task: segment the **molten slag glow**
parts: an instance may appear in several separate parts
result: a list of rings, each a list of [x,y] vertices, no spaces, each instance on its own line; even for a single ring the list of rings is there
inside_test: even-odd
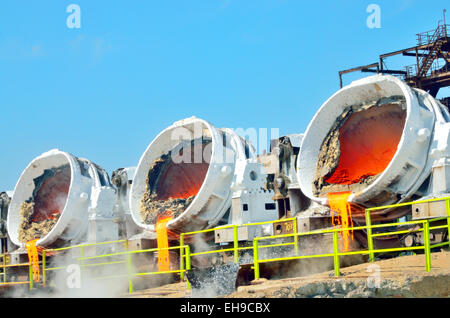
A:
[[[204,181],[209,165],[206,163],[180,163],[176,164],[172,162],[168,168],[160,178],[160,182],[157,187],[158,199],[162,200],[166,200],[170,198],[176,198],[185,199],[197,194]]]
[[[170,217],[162,217],[158,219],[156,224],[157,244],[157,248],[169,248],[168,238],[167,223],[173,218],[169,216]],[[170,271],[170,266],[169,249],[158,250],[158,269],[160,272],[165,271]]]
[[[340,129],[339,139],[340,143],[340,153],[339,162],[337,167],[331,176],[327,177],[325,181],[331,184],[351,184],[356,183],[369,176],[374,176],[382,172],[388,166],[394,155],[402,135],[406,114],[398,105],[390,104],[379,107],[372,107],[368,109],[354,113],[349,117]]]
[[[187,160],[181,160],[181,162],[175,162],[171,160],[167,167],[159,178],[159,181],[156,187],[159,200],[166,200],[172,198],[186,199],[197,194],[203,183],[209,167],[208,161],[206,157],[202,157],[201,160],[194,160],[196,159],[194,154],[197,152],[204,153],[204,149],[207,144],[198,144],[194,146],[186,149],[183,148],[183,152],[188,152]]]
[[[71,178],[69,169],[68,172],[64,171],[59,172],[53,176],[44,181],[37,193],[35,199],[35,204],[32,222],[40,222],[49,218],[53,219],[62,212],[66,203],[69,191]]]
[[[348,204],[348,199],[352,192],[339,192],[335,193],[328,193],[329,206],[332,212],[332,218],[333,226],[339,225],[343,228],[353,227],[353,223],[351,213],[351,207],[349,203]],[[341,232],[343,240],[343,247],[344,251],[349,251],[349,245],[350,235],[353,240],[353,231],[345,230]],[[333,212],[339,214],[335,217]]]
[[[37,247],[36,246],[37,239],[34,240],[26,242],[26,247],[28,254],[29,262],[32,266],[33,275],[33,279],[35,282],[39,282],[40,278],[39,260],[38,251]]]

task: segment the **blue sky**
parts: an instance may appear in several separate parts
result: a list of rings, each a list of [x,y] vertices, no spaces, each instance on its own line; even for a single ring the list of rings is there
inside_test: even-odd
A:
[[[1,120],[0,191],[13,189],[22,171],[34,157],[55,147],[94,161],[110,172],[117,168],[136,165],[147,146],[160,131],[175,121],[194,115],[207,120],[219,127],[242,128],[279,128],[282,135],[303,132],[317,109],[339,86],[338,70],[376,62],[380,54],[415,45],[416,33],[434,29],[448,1],[399,0],[395,1],[305,1],[283,0],[114,1],[72,0],[33,1],[1,0],[0,5],[0,116]],[[371,29],[366,26],[367,6],[373,2],[381,7],[381,29]],[[81,29],[71,29],[66,26],[67,6],[73,3],[81,7]],[[364,75],[359,73],[344,77],[344,84]],[[413,64],[414,60],[405,59],[407,64]]]

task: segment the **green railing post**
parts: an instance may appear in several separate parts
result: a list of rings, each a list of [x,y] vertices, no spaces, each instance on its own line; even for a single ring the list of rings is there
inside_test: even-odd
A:
[[[29,267],[29,290],[31,291],[33,288],[33,279],[34,281],[33,272],[32,265],[30,262]]]
[[[426,266],[426,270],[428,273],[431,269],[431,260],[430,241],[429,222],[429,220],[425,220],[423,224],[424,240],[425,258]]]
[[[256,280],[260,279],[260,275],[259,260],[259,253],[258,240],[256,237],[253,241],[253,246],[254,270],[254,279]]]
[[[78,260],[78,264],[80,268],[80,275],[81,285],[83,282],[83,268],[84,260],[82,259],[84,256],[84,251],[82,245],[80,248],[80,258],[82,258]]]
[[[6,268],[7,267],[3,267],[3,282],[6,283]],[[5,266],[6,264],[6,257],[4,253],[3,255],[3,265]]]
[[[450,199],[446,199],[446,207],[447,223],[448,228],[447,233],[447,239],[450,243]],[[449,246],[450,248],[450,245]]]
[[[188,245],[185,246],[186,267],[186,271],[191,269],[190,249],[190,246]],[[187,283],[187,288],[190,289],[191,289],[191,287],[190,283],[188,279],[186,279]]]
[[[234,251],[234,263],[238,264],[239,262],[238,242],[238,229],[237,225],[234,225],[233,228],[233,235],[234,247],[233,245]]]
[[[84,251],[82,245],[80,248],[80,259],[81,257],[80,262],[82,266],[84,264],[82,257],[83,258],[84,256]],[[82,271],[82,267],[81,265],[80,267],[80,274]]]
[[[42,271],[43,273],[42,272],[43,278],[43,287],[46,287],[46,250],[43,250],[42,253]]]
[[[372,226],[371,222],[370,209],[366,209],[365,211],[365,215],[367,230],[368,252],[369,250],[369,260],[370,262],[374,262],[373,242],[372,233]]]
[[[297,222],[297,218],[295,217],[293,221],[293,227],[294,225],[293,233],[295,234],[294,237],[294,242],[295,254],[298,255],[299,253],[298,242],[298,238],[297,234],[298,234]]]
[[[132,255],[129,250],[129,246],[128,243],[126,247],[127,257],[127,266],[128,276],[129,288],[129,292],[130,294],[133,293],[133,278],[132,259]]]
[[[181,269],[180,276],[180,280],[183,281],[185,276],[184,271],[183,271],[185,267],[184,266],[184,252],[185,248],[183,247],[184,245],[184,235],[182,232],[180,235],[180,243],[179,241],[180,247],[180,271]],[[186,261],[187,263],[187,260]]]
[[[127,260],[128,277],[129,283],[129,292],[130,294],[133,293],[133,279],[132,262],[132,257],[131,253],[128,253]]]
[[[340,276],[340,272],[339,253],[338,234],[338,230],[335,230],[333,233],[333,245],[334,263],[334,267],[335,277],[339,277]]]

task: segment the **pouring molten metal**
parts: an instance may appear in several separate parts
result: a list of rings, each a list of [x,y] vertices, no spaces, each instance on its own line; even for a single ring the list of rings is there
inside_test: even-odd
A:
[[[34,282],[39,282],[40,278],[39,257],[37,252],[42,251],[43,247],[37,247],[36,245],[36,241],[37,243],[38,239],[34,239],[36,240],[29,241],[25,244],[28,253],[29,263],[30,263],[32,267],[33,277]]]
[[[340,192],[336,193],[328,193],[329,205],[332,212],[332,219],[333,226],[340,225],[344,229],[353,227],[353,224],[351,212],[351,207],[349,203],[348,204],[348,199],[352,192]],[[353,230],[343,230],[341,233],[343,240],[343,250],[348,252],[349,248],[349,242],[351,238],[353,241]],[[337,213],[336,217],[333,212]]]
[[[160,272],[169,271],[170,269],[170,262],[168,246],[169,247],[168,239],[168,235],[167,224],[172,218],[171,216],[163,216],[158,219],[156,224],[157,242],[157,246],[160,250],[158,252],[158,269]]]

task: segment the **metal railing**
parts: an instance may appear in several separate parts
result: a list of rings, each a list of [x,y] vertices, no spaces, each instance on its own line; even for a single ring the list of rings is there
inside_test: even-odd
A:
[[[133,293],[133,278],[138,277],[152,275],[163,274],[180,273],[180,275],[186,271],[191,269],[190,260],[190,247],[185,245],[163,248],[155,248],[139,250],[128,250],[128,240],[118,240],[116,241],[112,241],[97,243],[82,244],[78,245],[54,249],[47,249],[42,252],[43,286],[46,286],[47,282],[47,272],[58,270],[65,269],[71,264],[65,264],[64,266],[48,267],[46,254],[71,250],[79,248],[80,249],[79,256],[74,258],[74,260],[80,267],[81,276],[83,277],[83,272],[88,268],[96,267],[97,268],[111,265],[126,264],[126,273],[113,275],[95,277],[90,275],[89,279],[99,280],[106,279],[114,279],[127,277],[128,281],[128,289],[129,293]],[[143,272],[136,272],[134,269],[132,255],[144,253],[157,252],[164,250],[175,250],[180,249],[180,255],[186,255],[186,262],[181,269],[173,270],[163,271]],[[99,255],[85,256],[84,252],[87,247],[93,247],[110,244],[116,244],[119,243],[124,243],[125,251],[103,254]],[[120,258],[113,260],[109,260],[112,258]],[[94,260],[99,262],[90,262]],[[188,281],[188,288],[190,287]]]
[[[99,266],[103,266],[115,264],[126,263],[127,265],[127,274],[117,275],[113,275],[98,277],[95,279],[110,279],[128,277],[129,294],[133,292],[133,278],[151,275],[166,274],[180,273],[184,273],[186,270],[190,270],[190,250],[189,246],[185,245],[184,246],[180,245],[180,246],[169,247],[163,248],[156,248],[141,250],[127,251],[93,256],[85,257],[79,257],[78,260],[81,261],[108,258],[118,256],[124,256],[125,260],[101,262],[99,263],[81,264],[80,267]],[[183,250],[185,251],[186,259],[186,267],[175,270],[160,271],[146,272],[134,272],[133,267],[132,255],[137,254],[151,252],[158,252],[164,250],[174,250],[179,248],[181,256]]]
[[[406,73],[403,78],[406,79],[411,78],[417,75],[417,64],[415,64],[411,65],[405,66],[405,71]]]
[[[446,70],[443,67],[446,65],[442,65],[437,58],[436,52],[442,42],[446,40],[449,36],[448,29],[448,25],[444,24],[439,26],[434,30],[433,30],[417,34],[417,46],[421,46],[428,45],[426,49],[428,52],[428,54],[421,54],[417,57],[418,59],[417,64],[405,66],[406,73],[403,78],[404,80],[412,78],[418,76],[433,76],[441,73]],[[428,47],[431,45],[432,43],[432,47]]]
[[[68,264],[65,264],[65,266],[48,267],[47,258],[48,254],[55,254],[54,260],[57,260],[58,255],[62,252],[70,251],[75,249],[79,249],[79,258],[83,258],[86,247],[87,248],[115,244],[123,244],[126,249],[128,245],[126,240],[117,240],[115,241],[111,241],[96,243],[92,243],[80,244],[72,246],[65,247],[52,249],[44,249],[42,252],[42,266],[43,284],[44,288],[47,284],[47,272],[54,271],[68,268]]]
[[[263,263],[312,258],[333,257],[334,261],[334,273],[336,277],[340,276],[340,267],[339,256],[354,255],[369,255],[369,261],[374,263],[375,253],[383,253],[422,250],[424,251],[425,259],[425,268],[428,273],[431,269],[431,249],[448,245],[450,246],[450,239],[447,237],[447,242],[443,242],[431,245],[430,240],[430,230],[447,229],[450,237],[450,197],[411,202],[371,208],[365,210],[366,226],[361,226],[346,228],[339,228],[324,230],[319,230],[308,232],[260,237],[253,239],[254,274],[256,280],[260,278],[260,264]],[[307,236],[331,233],[333,237],[333,253],[329,253],[295,256],[266,259],[260,259],[259,254],[260,248],[264,248],[276,246],[278,244],[271,244],[260,247],[259,242],[263,240],[292,237],[296,240],[301,236]],[[446,217],[412,221],[371,225],[370,211],[382,210],[390,208],[401,207],[415,204],[432,202],[445,200],[446,204]],[[374,249],[373,242],[374,237],[412,233],[422,231],[424,238],[424,246],[418,246],[378,249]],[[343,252],[339,252],[338,236],[339,232],[348,231],[353,231],[356,230],[367,230],[368,246],[366,250]],[[421,229],[414,229],[390,232],[374,233],[373,235],[372,230],[386,227],[395,227],[403,225],[421,225]],[[430,223],[444,220],[448,221],[446,225],[435,226],[431,227]]]
[[[266,224],[270,224],[292,222],[292,230],[296,233],[297,225],[297,218],[288,218],[290,219],[276,220],[245,224],[231,225],[210,229],[184,233],[180,234],[180,242],[179,246],[163,248],[155,248],[129,251],[129,250],[98,255],[84,256],[86,248],[110,244],[125,243],[124,247],[128,248],[128,240],[122,240],[84,244],[60,248],[43,250],[42,255],[42,259],[43,287],[47,285],[47,278],[48,272],[65,269],[71,264],[65,264],[61,266],[49,267],[47,260],[47,255],[51,253],[56,254],[52,259],[57,262],[58,253],[65,252],[70,250],[79,249],[78,256],[73,259],[81,267],[81,275],[88,267],[95,267],[97,268],[111,265],[126,264],[127,273],[114,275],[100,276],[95,278],[89,277],[91,279],[111,279],[128,277],[128,289],[129,293],[133,293],[133,278],[151,275],[179,273],[181,281],[184,281],[186,271],[191,270],[191,257],[208,254],[215,253],[233,252],[235,264],[239,262],[239,251],[246,250],[251,250],[253,246],[239,247],[238,230],[241,227],[247,227]],[[132,255],[144,253],[158,252],[164,250],[179,250],[180,260],[180,264],[179,269],[166,271],[138,272],[134,271]],[[233,248],[224,249],[210,250],[201,252],[191,253],[190,246],[184,244],[185,237],[188,236],[229,228],[233,228]],[[287,245],[293,245],[297,251],[297,242],[284,244]],[[190,288],[189,280],[186,287]]]
[[[2,277],[0,284],[0,286],[7,286],[18,285],[29,284],[29,289],[32,290],[33,288],[33,277],[32,264],[28,263],[14,264],[7,264],[6,260],[7,256],[6,254],[0,254],[1,261],[0,268],[2,270],[0,274]],[[26,266],[30,267],[29,268],[28,275],[28,280],[26,281],[7,281],[7,269],[9,268],[24,267]]]
[[[180,245],[184,245],[185,237],[189,236],[211,232],[218,230],[229,229],[233,229],[233,248],[222,248],[192,253],[191,252],[190,257],[215,253],[220,253],[233,252],[234,263],[239,264],[239,251],[250,250],[254,248],[251,246],[239,246],[238,228],[243,227],[247,227],[267,224],[271,224],[289,222],[293,221],[293,226],[292,230],[297,234],[297,217],[285,219],[251,223],[243,224],[235,224],[218,227],[210,229],[188,232],[180,234]],[[298,243],[295,239],[294,242],[290,243],[278,244],[281,245],[294,245],[294,249],[298,252]],[[183,259],[186,258],[182,253],[180,256],[180,267],[183,267],[184,262]],[[184,280],[184,274],[180,277]]]
[[[425,76],[430,77],[436,76],[443,73],[448,71],[448,69],[447,64],[440,62],[440,60],[439,59],[435,59],[429,68]],[[417,76],[418,72],[418,64],[415,64],[411,65],[405,66],[405,70],[406,74],[403,77],[404,80],[409,79]]]
[[[417,42],[418,46],[420,46],[430,44],[441,38],[444,38],[449,36],[448,31],[448,26],[450,25],[444,24],[440,25],[438,25],[438,27],[434,30],[424,32],[417,34]]]
[[[129,294],[133,292],[133,281],[134,277],[162,274],[180,273],[180,281],[184,281],[186,271],[191,270],[191,257],[216,253],[232,252],[234,263],[239,264],[239,252],[246,250],[253,251],[253,264],[255,279],[260,279],[260,264],[264,263],[282,261],[312,258],[332,257],[334,261],[334,276],[340,276],[340,256],[355,255],[368,255],[370,263],[375,260],[375,254],[382,253],[415,251],[420,250],[424,251],[426,272],[431,270],[431,249],[450,245],[450,241],[434,244],[430,243],[430,232],[434,230],[441,230],[446,229],[450,234],[450,197],[446,197],[391,205],[366,209],[365,211],[366,225],[347,228],[337,228],[311,231],[299,233],[297,229],[297,218],[293,218],[243,224],[228,225],[211,229],[189,232],[180,234],[180,242],[179,246],[128,251],[128,240],[122,240],[98,243],[85,244],[55,249],[50,249],[42,251],[42,263],[43,283],[44,287],[47,282],[47,272],[63,269],[69,266],[48,267],[46,257],[49,252],[55,253],[80,248],[79,255],[73,259],[79,264],[82,271],[88,268],[106,266],[117,264],[126,264],[127,273],[107,276],[100,276],[95,279],[111,279],[123,277],[127,277]],[[407,206],[420,203],[425,203],[445,200],[446,211],[447,217],[382,224],[371,224],[371,212],[386,209]],[[134,271],[132,256],[136,254],[158,252],[162,250],[179,250],[180,258],[180,267],[175,270],[146,272]],[[220,248],[192,253],[189,245],[185,244],[186,237],[225,229],[232,229],[233,233],[232,248]],[[239,246],[238,228],[267,224],[283,223],[292,222],[293,228],[293,233],[258,237],[254,238],[252,246]],[[299,238],[320,234],[332,234],[333,244],[333,251],[321,254],[299,255]],[[422,232],[424,240],[423,245],[378,249],[374,248],[373,239],[382,236],[406,234]],[[339,251],[339,233],[345,231],[356,231],[365,230],[367,234],[367,249],[354,251]],[[260,249],[277,246],[292,246],[295,252],[294,256],[265,259],[260,258]],[[84,255],[85,248],[114,243],[124,243],[125,251],[89,256]],[[399,226],[415,226],[415,228],[395,231],[374,233],[374,230],[385,228],[397,227]],[[3,260],[3,268],[15,266],[30,266],[30,279],[26,282],[16,282],[21,284],[30,283],[30,289],[33,289],[32,268],[30,264],[5,265]],[[260,241],[282,239],[285,238],[292,238],[293,242],[271,243],[260,246]],[[443,225],[431,226],[434,222],[447,220],[447,224]],[[189,280],[186,288],[190,288]],[[6,273],[3,278],[5,284]]]

